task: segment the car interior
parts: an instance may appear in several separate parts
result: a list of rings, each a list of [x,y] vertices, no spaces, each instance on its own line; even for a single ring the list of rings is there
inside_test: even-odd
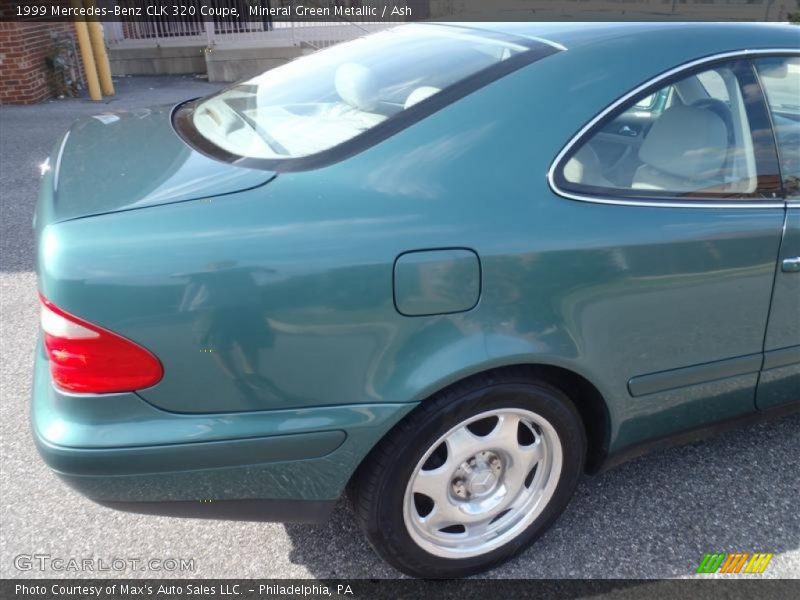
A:
[[[302,94],[273,97],[259,90],[258,85],[240,85],[203,103],[194,117],[194,124],[203,135],[231,152],[266,158],[308,155],[344,142],[419,103],[472,74],[511,57],[518,49],[513,50],[503,45],[489,42],[466,48],[458,47],[456,52],[439,52],[428,60],[424,70],[412,67],[413,57],[402,54],[384,56],[372,63],[363,59],[359,62],[346,61],[321,74],[311,86],[304,86]]]
[[[755,191],[756,179],[755,155],[745,106],[737,78],[730,68],[723,67],[687,77],[639,100],[631,107],[606,124],[575,152],[564,167],[563,176],[568,183],[589,187],[683,193],[704,192],[724,194],[749,193]]]
[[[793,197],[800,197],[800,57],[788,58],[765,59],[759,60],[759,74],[770,104],[773,126],[780,153],[782,175],[786,194]]]

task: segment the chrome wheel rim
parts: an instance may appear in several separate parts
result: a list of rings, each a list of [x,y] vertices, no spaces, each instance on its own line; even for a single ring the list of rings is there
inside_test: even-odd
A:
[[[542,512],[552,497],[561,474],[563,456],[561,442],[553,426],[540,415],[523,409],[509,408],[484,412],[461,422],[443,435],[432,445],[418,462],[406,487],[403,504],[404,520],[409,535],[421,548],[434,555],[447,558],[465,558],[485,554],[509,542],[526,529]]]

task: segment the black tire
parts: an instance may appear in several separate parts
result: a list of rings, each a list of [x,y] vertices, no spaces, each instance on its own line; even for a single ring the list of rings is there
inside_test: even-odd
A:
[[[405,574],[423,578],[456,578],[478,573],[506,561],[523,550],[547,530],[564,510],[572,496],[583,470],[586,453],[586,434],[580,417],[572,402],[562,391],[544,382],[532,380],[532,373],[525,369],[513,369],[475,377],[450,387],[425,401],[394,428],[373,450],[358,469],[349,490],[356,517],[374,550],[387,562]],[[561,474],[552,497],[540,515],[514,538],[503,545],[482,555],[458,559],[441,557],[430,553],[414,542],[406,527],[403,516],[403,505],[405,490],[416,466],[431,445],[455,425],[485,411],[500,408],[522,408],[539,414],[554,427],[561,442],[563,458]]]

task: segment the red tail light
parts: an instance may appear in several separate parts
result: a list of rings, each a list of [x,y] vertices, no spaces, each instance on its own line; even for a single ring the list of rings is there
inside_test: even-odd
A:
[[[65,312],[40,295],[41,305],[41,325],[53,380],[58,387],[71,392],[97,393],[125,392],[149,387],[157,383],[163,377],[163,369],[158,359],[146,349],[112,332]]]

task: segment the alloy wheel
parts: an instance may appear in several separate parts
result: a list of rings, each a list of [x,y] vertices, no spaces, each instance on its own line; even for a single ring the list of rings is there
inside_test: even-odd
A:
[[[418,462],[407,485],[403,503],[404,521],[410,537],[427,552],[445,558],[463,558],[485,554],[505,544],[527,528],[546,507],[556,488],[562,469],[562,446],[555,428],[543,417],[525,409],[509,408],[484,412],[463,421],[442,435],[426,452]]]

